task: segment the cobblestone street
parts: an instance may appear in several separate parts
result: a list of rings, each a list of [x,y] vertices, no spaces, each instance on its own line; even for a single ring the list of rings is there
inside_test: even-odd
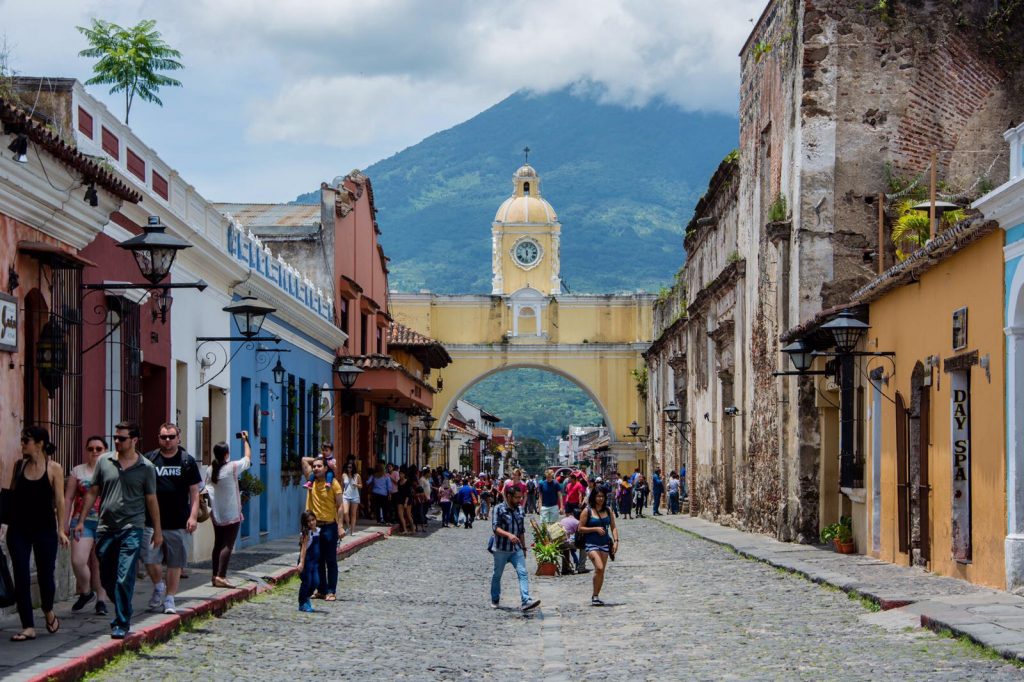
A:
[[[427,538],[392,537],[342,562],[337,603],[313,602],[320,612],[303,615],[296,610],[297,583],[233,608],[162,645],[106,670],[100,679],[299,679],[316,674],[333,679],[594,679],[613,676],[619,679],[1020,679],[1022,670],[951,639],[886,619],[886,613],[872,613],[844,593],[827,589],[649,519],[621,523],[622,553],[610,568],[603,592],[606,608],[590,607],[590,575],[531,580],[534,592],[544,603],[535,615],[520,615],[512,568],[505,573],[501,610],[493,611],[486,605],[491,561],[484,548],[489,528],[481,522],[473,529],[435,529]]]

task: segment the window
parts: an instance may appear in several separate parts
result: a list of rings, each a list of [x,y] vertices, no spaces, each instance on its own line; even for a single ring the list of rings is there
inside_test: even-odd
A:
[[[349,332],[348,309],[348,300],[342,297],[339,301],[339,316],[340,328],[347,336]]]
[[[529,195],[530,193],[530,183],[528,182],[524,182],[523,189],[524,187],[524,195]]]
[[[126,151],[126,164],[129,171],[139,179],[145,182],[146,178],[146,166],[145,161],[132,150],[129,147]]]
[[[368,315],[360,313],[360,355],[367,355],[368,341]]]
[[[90,139],[92,139],[94,134],[93,121],[93,117],[85,110],[80,106],[78,109],[78,128],[81,133]]]
[[[297,413],[298,419],[298,453],[299,457],[303,457],[307,456],[307,425],[308,415],[306,402],[307,400],[306,383],[305,379],[300,379],[299,382],[298,394],[299,402]]]
[[[154,170],[152,173],[152,186],[155,193],[166,201],[169,197],[168,184],[166,178],[165,178]]]
[[[105,127],[101,127],[101,143],[103,151],[110,155],[115,160],[119,160],[119,140],[115,135]]]
[[[383,343],[383,328],[378,326],[376,329],[376,354],[384,354]]]

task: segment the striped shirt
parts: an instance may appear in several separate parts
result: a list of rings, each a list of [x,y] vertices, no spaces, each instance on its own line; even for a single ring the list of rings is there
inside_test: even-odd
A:
[[[501,502],[495,509],[492,524],[492,530],[502,529],[520,538],[524,537],[524,519],[522,511],[518,506],[512,508],[505,502]],[[513,544],[507,536],[495,534],[494,551],[510,552],[519,551],[521,546]]]

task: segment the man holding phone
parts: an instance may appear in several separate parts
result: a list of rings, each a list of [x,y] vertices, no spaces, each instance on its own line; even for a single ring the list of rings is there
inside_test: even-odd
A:
[[[122,422],[117,425],[113,439],[116,451],[102,455],[97,462],[91,484],[85,495],[82,509],[91,509],[98,495],[101,499],[95,547],[103,586],[114,605],[114,617],[111,623],[111,638],[124,639],[130,629],[137,562],[142,546],[147,510],[153,522],[153,545],[159,547],[163,542],[159,504],[156,495],[156,473],[154,465],[136,451],[139,434],[138,428],[134,423]],[[82,514],[74,530],[76,539],[82,536],[86,515]]]

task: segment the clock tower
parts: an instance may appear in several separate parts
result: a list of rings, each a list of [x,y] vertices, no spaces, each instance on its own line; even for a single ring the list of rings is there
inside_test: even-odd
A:
[[[540,177],[532,166],[524,164],[513,174],[513,194],[499,206],[492,227],[492,295],[510,295],[526,288],[546,296],[561,294],[560,266],[560,224],[553,208],[540,194]]]

